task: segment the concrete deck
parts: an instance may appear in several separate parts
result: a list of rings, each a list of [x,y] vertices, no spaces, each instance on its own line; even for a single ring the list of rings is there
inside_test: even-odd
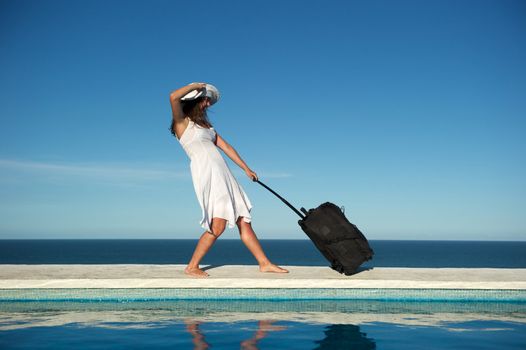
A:
[[[419,268],[376,268],[362,271],[352,276],[341,275],[328,267],[282,266],[290,270],[289,274],[260,273],[257,266],[243,266],[229,265],[204,267],[211,277],[205,278],[192,278],[184,274],[184,265],[0,265],[0,294],[2,289],[81,289],[91,288],[114,289],[169,288],[183,289],[189,288],[244,289],[257,288],[280,289],[294,288],[305,289],[315,288],[332,289],[456,289],[479,290],[526,290],[526,269]]]

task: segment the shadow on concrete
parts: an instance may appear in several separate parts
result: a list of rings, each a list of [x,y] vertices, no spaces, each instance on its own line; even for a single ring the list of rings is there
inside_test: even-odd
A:
[[[216,265],[209,265],[205,267],[202,267],[201,270],[206,271],[211,269],[218,268],[226,265],[222,264],[218,264]]]
[[[361,273],[362,272],[372,270],[374,270],[374,267],[359,267],[354,274],[348,276],[355,276]]]

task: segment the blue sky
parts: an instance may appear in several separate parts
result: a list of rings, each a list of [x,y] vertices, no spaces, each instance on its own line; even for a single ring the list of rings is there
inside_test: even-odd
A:
[[[194,81],[210,82],[220,89],[223,99],[209,111],[212,124],[267,184],[299,207],[312,208],[327,200],[346,207],[347,216],[371,239],[435,239],[526,240],[526,137],[526,2],[508,0],[434,1],[111,1],[0,1],[0,238],[197,238],[200,234],[200,209],[192,187],[187,156],[167,129],[171,119],[168,92]],[[305,239],[293,212],[236,168],[235,173],[254,204],[253,225],[260,238]],[[236,230],[228,230],[223,238],[238,238]]]

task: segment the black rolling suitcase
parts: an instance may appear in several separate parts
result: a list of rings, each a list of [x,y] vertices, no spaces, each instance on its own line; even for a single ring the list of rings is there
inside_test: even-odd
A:
[[[298,221],[300,226],[322,254],[331,263],[330,267],[335,270],[346,275],[351,275],[357,272],[358,267],[366,261],[372,259],[374,253],[365,237],[360,230],[345,217],[344,213],[339,207],[332,203],[328,202],[322,204],[316,208],[308,211],[303,208],[299,211],[282,197],[270,188],[258,180],[255,181],[275,195],[302,218]]]

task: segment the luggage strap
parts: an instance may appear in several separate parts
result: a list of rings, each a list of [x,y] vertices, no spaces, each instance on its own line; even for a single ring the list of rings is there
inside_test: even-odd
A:
[[[290,208],[298,215],[299,215],[301,219],[305,219],[305,215],[304,215],[293,206],[285,199],[273,190],[263,183],[257,179],[254,179],[252,180],[258,183],[269,191],[277,197]]]

